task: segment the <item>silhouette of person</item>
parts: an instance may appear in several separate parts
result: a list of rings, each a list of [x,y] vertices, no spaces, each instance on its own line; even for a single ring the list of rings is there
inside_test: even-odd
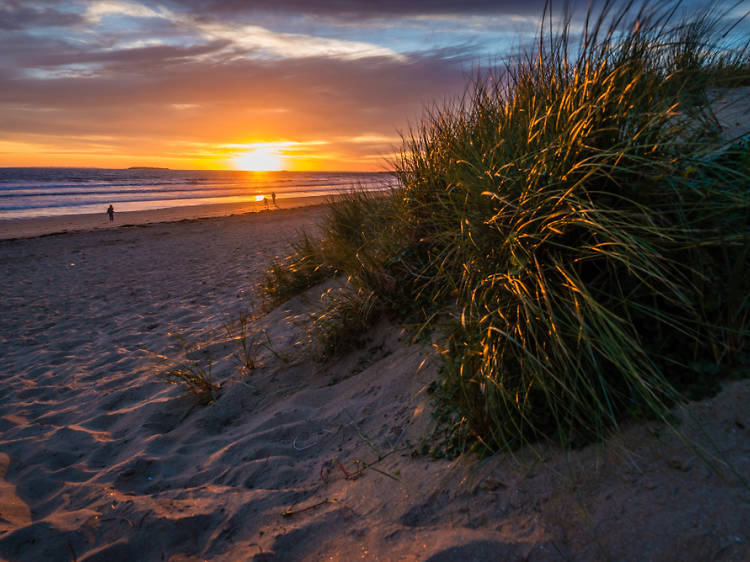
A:
[[[111,222],[113,222],[114,218],[114,210],[113,205],[110,204],[106,212],[108,213],[110,223]]]
[[[276,203],[276,196],[275,192],[272,192],[271,197],[272,195],[272,201],[274,206],[277,207],[279,206]]]

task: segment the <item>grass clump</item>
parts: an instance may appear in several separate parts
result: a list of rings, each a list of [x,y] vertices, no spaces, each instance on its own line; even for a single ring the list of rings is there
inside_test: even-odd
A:
[[[159,359],[169,364],[167,368],[157,373],[157,377],[166,383],[180,386],[188,394],[195,398],[198,404],[205,406],[215,401],[220,390],[220,385],[213,382],[212,375],[213,362],[208,349],[202,349],[200,345],[192,343],[183,337],[173,334],[169,334],[176,338],[181,348],[184,361],[174,361],[165,356],[157,355]]]
[[[420,255],[420,245],[414,228],[403,220],[406,210],[401,192],[395,190],[377,193],[354,190],[334,201],[321,229],[320,258],[338,273],[346,276],[349,285],[356,291],[367,289],[378,302],[377,308],[382,312],[401,313],[405,302],[412,306],[421,302],[417,287],[411,282],[426,264],[426,255]]]
[[[686,388],[711,385],[718,377],[690,369],[690,363],[731,364],[747,341],[750,194],[747,170],[735,165],[744,155],[737,145],[724,146],[717,137],[707,96],[704,70],[726,60],[711,50],[711,22],[706,15],[694,22],[673,22],[669,11],[612,12],[607,3],[596,21],[588,23],[575,56],[569,52],[569,27],[541,38],[536,53],[509,67],[503,81],[479,80],[461,104],[433,113],[406,141],[399,168],[412,221],[430,246],[429,291],[439,301],[457,290],[460,310],[445,347],[444,395],[458,406],[469,429],[494,449],[509,447],[545,435],[571,445],[597,437],[627,414],[659,416]],[[697,44],[701,58],[691,56]]]
[[[270,307],[276,306],[282,303],[329,278],[334,274],[334,270],[321,258],[317,240],[313,239],[305,233],[300,240],[292,243],[292,254],[284,260],[277,260],[272,263],[261,284],[261,291],[265,296]]]
[[[198,403],[202,405],[206,405],[212,403],[216,398],[219,386],[213,383],[211,379],[210,369],[208,370],[199,369],[192,365],[183,365],[163,372],[159,375],[165,382],[180,386],[189,394],[195,397]]]
[[[325,304],[321,310],[313,315],[312,339],[314,344],[314,358],[319,361],[324,361],[357,348],[362,344],[364,335],[374,324],[381,313],[379,302],[372,291],[364,289],[357,290],[348,286],[328,290],[323,296]]]
[[[247,376],[263,366],[261,359],[261,352],[266,349],[275,357],[284,363],[288,363],[290,359],[275,348],[266,329],[261,329],[254,325],[255,317],[250,309],[238,315],[235,319],[228,321],[224,324],[227,340],[236,346],[236,351],[231,355],[231,359],[239,369],[240,373]]]
[[[239,369],[242,374],[249,375],[260,366],[259,357],[259,353],[264,344],[256,330],[253,329],[252,322],[252,314],[248,311],[237,316],[235,320],[226,322],[224,327],[229,341],[233,341],[237,346],[237,350],[232,354],[232,359]]]
[[[745,45],[728,45],[720,10],[680,21],[677,3],[629,3],[616,10],[612,1],[592,7],[575,46],[568,18],[556,30],[542,26],[537,49],[509,65],[501,75],[477,78],[461,100],[428,110],[423,122],[404,136],[402,155],[395,168],[403,186],[377,204],[355,195],[333,211],[323,232],[318,259],[347,275],[355,290],[368,291],[384,310],[429,321],[438,309],[446,320],[443,380],[436,394],[456,413],[454,423],[494,451],[546,436],[569,446],[595,439],[627,416],[664,417],[667,407],[686,395],[703,396],[714,392],[721,377],[746,360],[750,321],[750,179],[747,143],[722,140],[710,104],[710,88],[747,74],[750,59]]]
[[[342,277],[342,282],[322,295],[323,306],[314,314],[311,337],[313,341],[313,356],[321,362],[356,348],[362,341],[363,334],[384,314],[400,315],[403,302],[415,303],[418,299],[413,283],[415,242],[406,238],[415,236],[412,228],[400,228],[403,202],[398,191],[369,192],[362,189],[353,189],[330,201],[329,212],[320,226],[320,236],[314,239],[306,235],[293,246],[293,254],[284,261],[273,263],[263,283],[263,290],[270,303],[276,304],[334,276]]]

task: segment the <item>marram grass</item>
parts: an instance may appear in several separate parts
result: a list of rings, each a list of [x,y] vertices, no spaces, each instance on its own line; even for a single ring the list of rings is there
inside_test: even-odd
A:
[[[627,416],[660,417],[676,399],[710,393],[720,378],[747,361],[750,312],[750,156],[747,139],[721,140],[710,102],[713,86],[746,81],[750,62],[746,47],[726,44],[721,12],[680,21],[677,3],[631,3],[616,12],[608,1],[591,12],[575,48],[568,23],[555,30],[542,28],[536,51],[514,62],[500,75],[476,78],[461,100],[428,110],[422,123],[404,136],[401,158],[394,167],[403,187],[378,201],[357,192],[332,208],[316,253],[319,265],[346,275],[354,287],[379,300],[378,310],[400,317],[443,318],[445,372],[439,394],[444,406],[458,412],[459,429],[495,451],[546,436],[570,445],[597,438]]]

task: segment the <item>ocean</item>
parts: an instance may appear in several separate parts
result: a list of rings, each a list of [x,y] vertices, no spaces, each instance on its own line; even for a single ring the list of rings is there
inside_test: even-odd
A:
[[[111,203],[117,212],[149,210],[194,205],[255,201],[258,196],[270,197],[273,192],[282,203],[285,198],[332,195],[356,188],[379,190],[395,185],[395,178],[389,173],[300,172],[259,172],[147,169],[46,168],[0,168],[0,219],[15,219],[62,215],[103,213]]]

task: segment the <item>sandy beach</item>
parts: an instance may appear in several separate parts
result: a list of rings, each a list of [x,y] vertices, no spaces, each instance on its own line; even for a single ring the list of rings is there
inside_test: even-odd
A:
[[[420,440],[434,431],[428,385],[438,377],[439,359],[430,345],[413,343],[406,329],[381,322],[361,349],[330,363],[315,363],[309,350],[308,325],[324,287],[316,288],[265,314],[253,292],[271,260],[287,253],[287,241],[304,229],[313,229],[325,210],[321,205],[256,213],[237,208],[232,216],[196,219],[184,209],[142,216],[118,214],[113,228],[101,217],[53,220],[0,226],[0,378],[0,560],[51,560],[431,560],[750,560],[750,383],[727,382],[718,397],[675,411],[692,446],[660,424],[633,424],[606,442],[566,453],[545,445],[487,459],[434,460],[420,455]],[[204,370],[221,387],[215,402],[204,406],[157,376],[175,365]],[[257,367],[248,373],[240,368],[243,317],[249,319],[248,338]]]
[[[24,238],[86,230],[105,230],[122,226],[128,226],[225,216],[317,205],[324,203],[330,196],[311,196],[279,199],[278,206],[272,205],[267,206],[262,202],[254,202],[219,204],[182,206],[143,211],[115,212],[115,220],[111,222],[104,210],[99,214],[49,216],[26,219],[0,219],[0,240]]]

